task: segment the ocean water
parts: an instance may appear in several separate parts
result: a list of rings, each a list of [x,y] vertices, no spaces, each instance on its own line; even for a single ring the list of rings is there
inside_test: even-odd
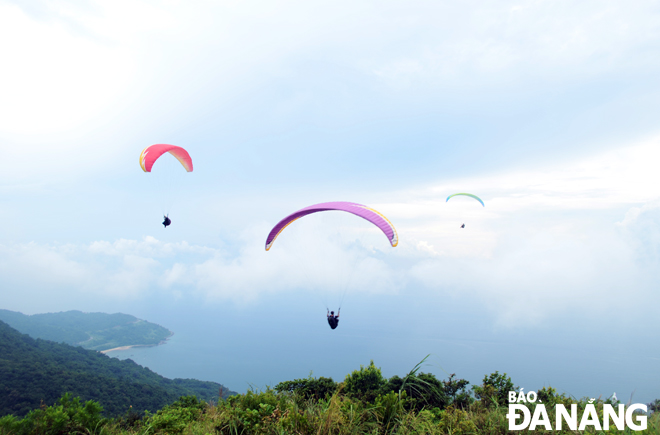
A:
[[[471,307],[453,307],[449,310],[425,306],[423,302],[397,303],[395,295],[376,299],[355,297],[342,311],[339,327],[331,331],[325,320],[325,308],[302,299],[284,306],[273,300],[241,307],[229,304],[224,306],[185,304],[152,304],[132,311],[138,317],[161,324],[175,333],[164,345],[108,352],[108,356],[124,359],[128,358],[168,378],[189,378],[219,382],[231,390],[243,393],[250,389],[263,389],[283,381],[300,378],[326,376],[340,382],[348,374],[373,360],[385,377],[404,376],[427,355],[431,355],[422,369],[444,380],[451,372],[475,385],[480,384],[484,376],[496,371],[509,374],[516,386],[528,391],[551,386],[574,397],[610,397],[614,391],[622,402],[647,403],[660,397],[660,375],[657,343],[642,335],[636,340],[599,332],[598,328],[583,328],[510,331],[493,331],[488,313],[476,317]],[[464,324],[465,310],[470,310],[470,318],[483,318],[481,323]]]

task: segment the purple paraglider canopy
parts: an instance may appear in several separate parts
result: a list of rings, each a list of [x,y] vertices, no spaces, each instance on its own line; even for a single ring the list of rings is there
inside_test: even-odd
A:
[[[377,211],[364,205],[348,202],[327,202],[308,206],[289,215],[280,221],[270,232],[267,238],[265,248],[268,252],[278,235],[289,225],[294,221],[309,214],[325,211],[343,211],[351,213],[364,219],[376,225],[387,237],[392,246],[396,247],[398,243],[398,238],[396,230],[386,217]]]

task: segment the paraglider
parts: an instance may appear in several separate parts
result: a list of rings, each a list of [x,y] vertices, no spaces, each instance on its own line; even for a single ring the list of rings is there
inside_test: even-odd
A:
[[[339,308],[337,315],[334,315],[334,311],[329,312],[327,315],[327,319],[328,323],[333,330],[337,328],[339,319],[340,312]]]
[[[313,213],[335,210],[349,212],[366,220],[377,226],[387,237],[392,247],[396,247],[398,243],[398,236],[394,227],[385,216],[375,210],[364,205],[348,202],[327,202],[306,207],[295,212],[285,217],[273,227],[268,235],[265,246],[266,251],[270,250],[275,240],[286,227],[296,220]]]
[[[457,193],[451,195],[447,197],[446,202],[448,202],[450,198],[457,196],[467,196],[477,200],[481,205],[485,207],[485,205],[483,201],[477,196],[469,193]],[[460,226],[461,230],[465,228],[465,223],[464,223]]]
[[[267,237],[265,245],[266,252],[270,250],[277,237],[291,224],[295,221],[307,215],[319,212],[332,211],[340,211],[347,212],[360,217],[378,227],[387,238],[390,245],[395,248],[398,244],[398,236],[394,227],[386,217],[377,211],[364,205],[348,202],[328,202],[309,206],[299,210],[287,216],[281,220],[272,228]],[[333,331],[338,325],[340,307],[336,315],[332,312],[327,313],[327,319],[328,323]]]
[[[475,199],[481,203],[481,205],[485,207],[485,205],[483,201],[478,197],[475,195],[468,193],[455,193],[457,194],[453,194],[447,197],[446,202],[448,202],[450,198],[457,196],[467,196]]]
[[[188,152],[183,148],[178,146],[166,144],[156,144],[147,147],[140,153],[139,162],[140,166],[144,172],[151,173],[154,165],[158,159],[166,153],[171,154],[182,165],[186,172],[193,172],[193,166],[192,160]],[[176,174],[167,174],[167,170],[164,178],[159,180],[159,190],[163,190],[165,194],[169,196],[169,184],[172,184],[173,182],[170,176]],[[171,220],[166,212],[170,209],[163,206],[164,218],[162,223],[165,228],[171,224]]]
[[[140,165],[144,172],[151,172],[154,164],[164,153],[168,152],[178,160],[187,172],[193,172],[193,167],[192,160],[187,151],[183,148],[178,146],[166,144],[155,144],[144,149],[140,155]]]

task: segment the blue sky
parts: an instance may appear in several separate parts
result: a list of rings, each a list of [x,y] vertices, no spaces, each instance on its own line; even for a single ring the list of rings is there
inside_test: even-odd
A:
[[[0,71],[0,226],[0,274],[3,308],[30,313],[76,309],[158,317],[153,300],[171,315],[180,306],[240,311],[236,322],[255,323],[266,309],[286,314],[292,302],[324,319],[321,304],[304,301],[304,293],[342,294],[340,277],[350,276],[345,310],[369,325],[387,312],[401,321],[396,333],[418,356],[401,371],[397,357],[379,362],[387,373],[401,375],[428,353],[443,354],[443,347],[423,340],[485,338],[514,342],[518,353],[544,342],[563,354],[612,346],[624,362],[617,370],[657,367],[660,246],[660,174],[656,163],[660,154],[660,57],[660,10],[655,2],[469,2],[334,2],[79,1],[29,2],[0,1],[0,55],[5,66]],[[332,218],[303,220],[267,254],[263,249],[266,233],[284,215],[311,204],[335,199],[369,204],[387,216],[399,231],[400,245],[394,250],[359,223],[342,221],[339,239]],[[138,168],[139,151],[152,143],[173,143],[189,149],[196,169],[171,190],[173,225],[165,231],[160,224],[162,189]],[[613,383],[648,400],[658,397],[660,377]],[[472,363],[477,376],[508,368],[485,360],[476,363],[454,356],[450,373]],[[516,372],[534,387],[558,383],[521,366]],[[445,197],[460,190],[479,194],[487,206],[460,200],[445,203]],[[595,378],[576,394],[589,394],[603,383]],[[504,349],[491,361],[507,361]],[[335,378],[357,367],[338,368]],[[346,327],[349,338],[364,332]],[[580,371],[589,365],[569,358]],[[252,330],[235,339],[249,341]],[[370,341],[383,338],[370,329]],[[362,247],[350,242],[360,234]]]

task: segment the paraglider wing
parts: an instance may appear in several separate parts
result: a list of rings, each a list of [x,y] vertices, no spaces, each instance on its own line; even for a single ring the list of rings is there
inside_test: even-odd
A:
[[[144,172],[151,172],[153,166],[157,159],[167,152],[171,154],[180,162],[187,172],[193,172],[193,167],[192,160],[189,154],[184,148],[173,145],[163,144],[157,144],[148,147],[143,150],[140,155],[140,165]]]
[[[364,205],[348,202],[326,202],[306,207],[287,216],[275,225],[268,235],[265,246],[265,250],[269,250],[277,237],[286,227],[296,220],[309,214],[326,211],[332,211],[332,210],[349,212],[366,220],[377,226],[387,237],[392,246],[396,247],[398,243],[398,236],[396,230],[386,217],[379,213],[379,212]]]
[[[475,195],[468,193],[458,193],[448,196],[446,202],[451,198],[458,195],[471,197],[477,200],[478,201],[485,207],[485,205],[483,201],[478,197]]]

